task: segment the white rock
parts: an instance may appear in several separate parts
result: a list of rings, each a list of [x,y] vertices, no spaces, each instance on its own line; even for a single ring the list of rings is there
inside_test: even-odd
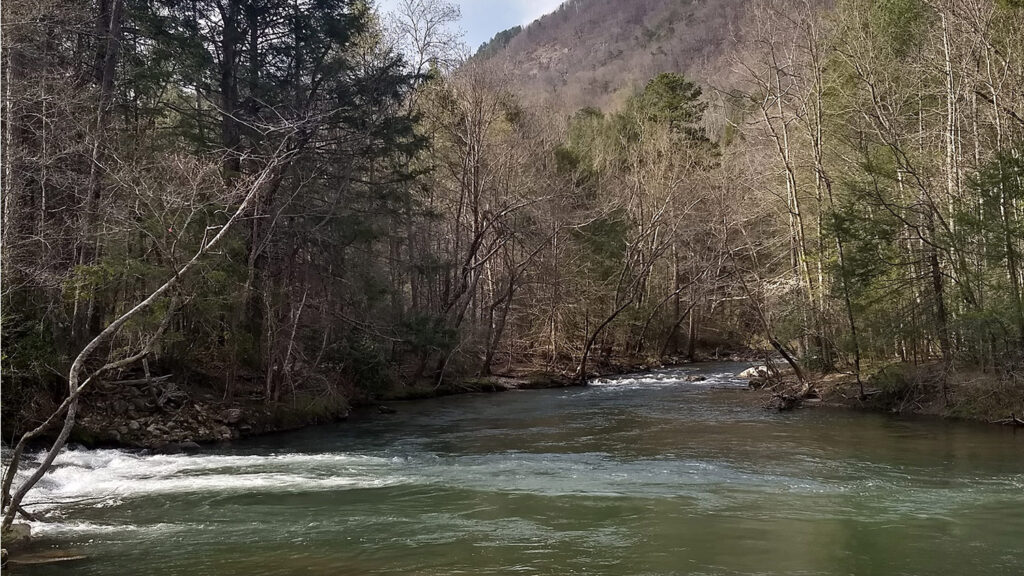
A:
[[[757,367],[752,367],[742,372],[737,376],[740,378],[764,378],[768,376],[769,372],[766,366],[755,366]]]

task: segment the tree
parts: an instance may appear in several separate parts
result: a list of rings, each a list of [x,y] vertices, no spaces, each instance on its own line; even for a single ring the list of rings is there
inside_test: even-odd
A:
[[[100,348],[107,345],[130,321],[154,308],[168,294],[172,292],[193,269],[199,266],[203,257],[220,244],[228,235],[233,227],[250,209],[262,188],[285,160],[280,157],[271,159],[262,173],[241,188],[241,199],[233,214],[221,225],[207,223],[204,234],[194,255],[146,297],[119,316],[83,347],[72,362],[68,378],[68,395],[42,424],[22,435],[15,448],[4,475],[2,496],[5,510],[2,525],[3,530],[9,529],[17,515],[24,512],[21,506],[26,495],[46,473],[66,443],[74,427],[80,398],[93,382],[107,372],[126,367],[147,357],[165,333],[180,299],[175,296],[165,308],[158,327],[137,352],[109,361],[90,371],[87,367],[93,357]],[[12,492],[13,481],[20,465],[20,459],[28,443],[47,431],[61,416],[65,416],[63,426],[36,470]],[[200,215],[204,205],[194,202],[205,193],[200,189],[211,185],[203,167],[188,167],[192,181],[191,199],[186,195],[185,204],[189,212],[178,236],[178,241],[187,233],[192,219]]]

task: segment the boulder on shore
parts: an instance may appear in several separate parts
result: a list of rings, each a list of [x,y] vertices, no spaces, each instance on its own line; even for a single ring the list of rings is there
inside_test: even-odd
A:
[[[742,372],[737,376],[740,378],[745,378],[749,379],[756,378],[767,378],[769,374],[768,367],[761,365],[763,366],[758,366],[752,367]]]
[[[3,542],[4,549],[10,550],[19,548],[29,543],[31,536],[31,528],[29,524],[25,523],[14,523],[0,535]]]
[[[770,378],[772,375],[767,366],[763,365],[752,367],[740,373],[737,377],[750,379],[753,378]],[[793,375],[793,369],[788,365],[783,364],[776,367],[779,376]]]

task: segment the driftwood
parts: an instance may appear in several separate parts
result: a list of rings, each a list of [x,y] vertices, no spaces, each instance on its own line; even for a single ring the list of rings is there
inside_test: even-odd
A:
[[[820,396],[815,388],[811,384],[807,383],[788,387],[774,392],[765,405],[765,409],[769,409],[776,410],[780,412],[791,411],[801,407],[806,402],[820,400]],[[776,390],[782,386],[779,385],[767,388]]]
[[[159,383],[166,381],[172,378],[174,374],[169,374],[167,375],[147,378],[112,381],[104,381],[103,385],[120,387],[127,386],[134,386]]]
[[[190,397],[187,391],[184,390],[172,382],[169,386],[162,388],[156,401],[157,406],[163,409],[178,407],[179,408],[187,404]]]
[[[1010,417],[1005,419],[994,421],[991,423],[1001,425],[1019,427],[1024,427],[1024,421],[1015,414],[1011,414]]]

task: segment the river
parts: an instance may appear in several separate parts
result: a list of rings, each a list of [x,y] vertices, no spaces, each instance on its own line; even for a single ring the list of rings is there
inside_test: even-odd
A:
[[[50,511],[53,521],[34,527],[46,544],[89,555],[73,565],[17,568],[16,574],[236,576],[285,575],[755,575],[1024,575],[1024,435],[996,427],[818,409],[781,414],[754,408],[734,375],[746,365],[707,364],[597,381],[585,388],[466,396],[395,405],[399,414],[358,417],[346,423],[246,441],[192,455],[143,455],[110,450],[68,452],[32,497]],[[686,375],[707,375],[705,382],[685,382]]]

